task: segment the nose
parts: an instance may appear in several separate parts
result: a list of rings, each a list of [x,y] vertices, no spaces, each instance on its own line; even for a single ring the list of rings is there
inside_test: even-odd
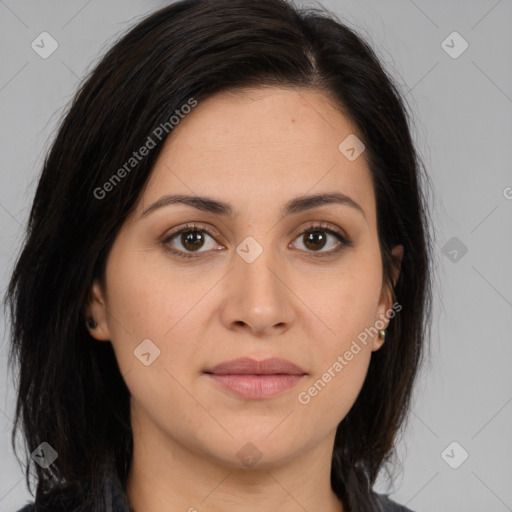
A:
[[[270,250],[264,250],[254,261],[248,262],[237,254],[234,257],[234,266],[227,276],[224,300],[221,311],[221,319],[226,328],[243,332],[249,332],[256,337],[275,336],[281,334],[290,328],[294,318],[293,294],[286,282],[286,274],[283,263],[279,262]]]

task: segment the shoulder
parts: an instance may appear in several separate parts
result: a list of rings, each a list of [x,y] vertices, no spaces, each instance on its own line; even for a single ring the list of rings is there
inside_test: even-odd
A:
[[[74,494],[57,490],[50,493],[49,497],[45,498],[44,503],[36,500],[26,504],[16,512],[69,512],[73,510],[96,510],[98,505],[100,509],[106,510],[107,508],[112,512],[133,512],[127,497],[122,488],[112,483],[109,491],[98,497],[94,504],[90,502],[85,503]]]
[[[78,510],[85,511],[100,510],[109,510],[112,512],[133,512],[123,487],[118,479],[116,475],[112,474],[103,479],[103,489],[92,498],[90,497],[86,501],[81,497],[85,494],[90,494],[71,486],[55,488],[52,489],[42,497],[24,505],[24,506],[16,512],[68,512]]]
[[[404,506],[397,503],[391,499],[388,495],[375,493],[375,496],[383,512],[413,512],[412,510]]]

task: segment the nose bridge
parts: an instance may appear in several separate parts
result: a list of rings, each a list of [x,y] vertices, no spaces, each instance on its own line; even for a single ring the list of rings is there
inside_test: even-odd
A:
[[[262,331],[273,326],[285,324],[290,321],[290,305],[287,301],[286,287],[281,280],[284,273],[284,262],[280,260],[278,252],[270,246],[270,237],[267,236],[261,245],[254,237],[247,237],[237,246],[233,269],[229,281],[229,290],[226,297],[225,320],[230,324],[243,322],[255,331]]]
[[[280,266],[282,273],[282,269],[277,252],[270,246],[270,237],[266,236],[264,241],[265,247],[252,237],[248,237],[238,245],[236,252],[238,259],[235,265],[235,270],[243,291],[243,294],[250,297],[254,300],[261,300],[270,303],[278,298],[276,297],[283,292],[279,288],[283,286],[276,277]]]

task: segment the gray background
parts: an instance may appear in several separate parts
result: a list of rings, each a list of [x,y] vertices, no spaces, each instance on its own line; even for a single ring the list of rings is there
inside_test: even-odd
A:
[[[450,1],[390,0],[376,1],[323,0],[321,4],[332,10],[369,39],[392,74],[397,78],[415,117],[414,135],[436,191],[431,200],[434,212],[437,266],[431,364],[424,369],[416,393],[411,418],[398,444],[402,469],[390,488],[382,474],[376,487],[417,512],[472,511],[501,512],[512,511],[512,371],[512,271],[512,178],[511,165],[512,121],[512,0]],[[4,290],[18,250],[43,158],[63,112],[85,72],[91,68],[116,35],[165,2],[135,0],[85,1],[26,1],[0,0],[0,112],[2,151],[0,182],[0,291]],[[6,318],[1,318],[2,342],[0,349],[0,511],[12,512],[30,498],[10,446],[14,396],[12,377],[7,372]],[[42,31],[49,32],[60,46],[48,59],[42,59],[30,46]],[[470,46],[456,59],[447,54],[462,49],[460,39],[446,38],[456,30]],[[451,468],[461,462],[464,449],[470,456],[456,469]]]

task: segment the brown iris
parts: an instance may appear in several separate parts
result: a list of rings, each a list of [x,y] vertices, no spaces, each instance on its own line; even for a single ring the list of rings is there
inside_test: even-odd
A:
[[[305,237],[305,245],[310,249],[315,250],[322,249],[325,245],[326,240],[326,236],[324,232],[318,230],[316,231],[312,231],[308,232],[304,235]],[[321,246],[319,248],[318,245],[320,242]]]
[[[196,230],[192,231],[186,231],[181,234],[181,241],[184,247],[188,250],[193,251],[201,248],[204,243],[204,234],[200,231]]]

